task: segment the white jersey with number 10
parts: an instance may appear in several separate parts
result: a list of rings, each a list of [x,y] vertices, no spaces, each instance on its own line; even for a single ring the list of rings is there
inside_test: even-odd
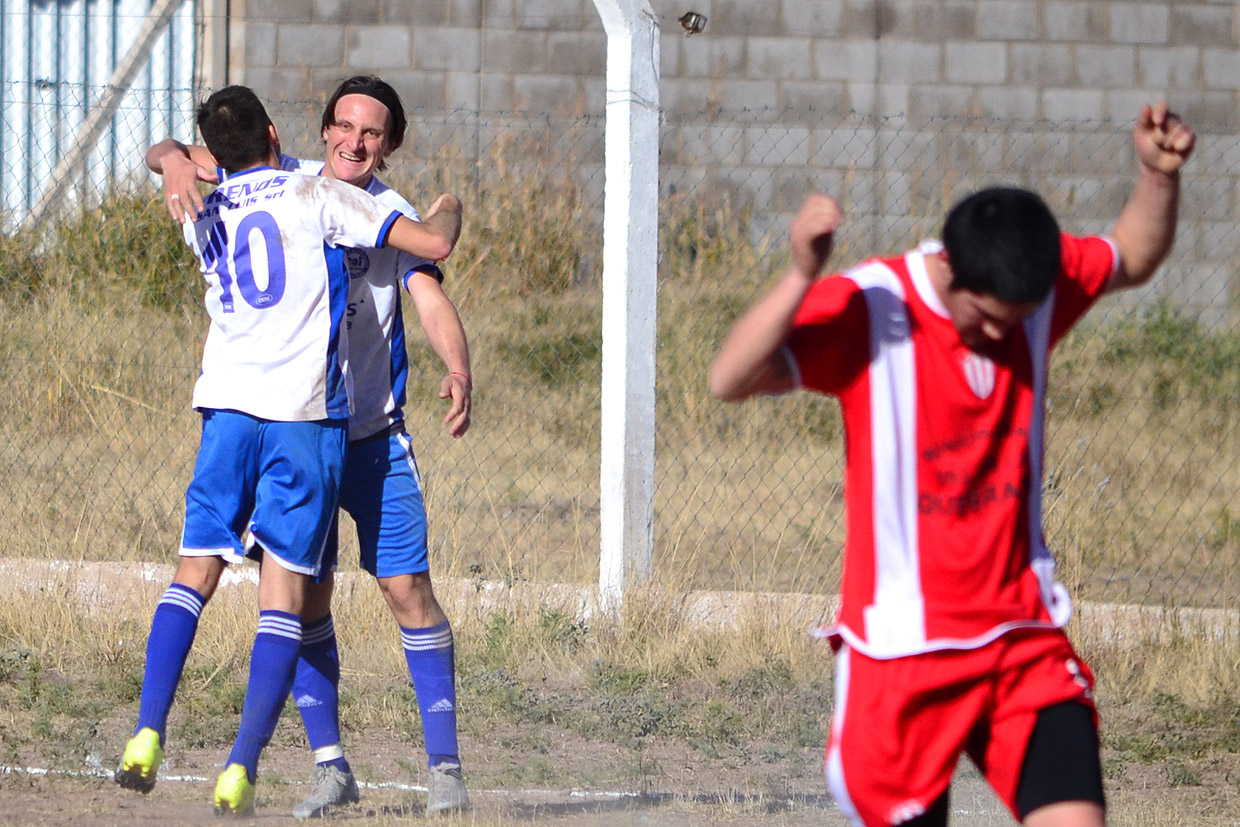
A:
[[[231,409],[274,421],[306,421],[347,418],[351,412],[347,338],[343,330],[349,284],[343,247],[380,247],[398,214],[361,190],[337,181],[262,167],[236,173],[205,199],[205,207],[196,221],[184,225],[185,238],[198,257],[208,284],[205,302],[211,323],[204,350],[202,372],[194,389],[194,408]]]

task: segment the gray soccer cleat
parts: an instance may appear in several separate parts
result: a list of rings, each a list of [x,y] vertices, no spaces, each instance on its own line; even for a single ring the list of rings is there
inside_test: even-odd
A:
[[[333,766],[325,765],[315,767],[313,778],[312,787],[309,797],[295,806],[292,811],[292,816],[298,819],[319,818],[330,815],[337,808],[360,802],[359,790],[353,772],[345,772]]]
[[[426,811],[427,816],[466,810],[469,806],[469,797],[463,779],[460,765],[452,762],[445,762],[430,767],[428,782],[428,797]]]

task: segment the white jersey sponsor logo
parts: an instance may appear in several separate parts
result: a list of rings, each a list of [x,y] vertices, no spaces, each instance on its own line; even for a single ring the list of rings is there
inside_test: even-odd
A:
[[[357,248],[348,248],[345,252],[345,260],[351,279],[355,279],[364,277],[369,269],[370,265],[370,257],[365,249]]]

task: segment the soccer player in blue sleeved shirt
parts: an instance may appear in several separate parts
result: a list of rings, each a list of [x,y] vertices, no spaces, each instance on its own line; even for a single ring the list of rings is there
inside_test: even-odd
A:
[[[374,575],[401,629],[401,639],[420,708],[429,767],[427,812],[459,811],[468,805],[457,748],[452,627],[434,595],[427,560],[426,520],[416,462],[403,422],[407,364],[400,297],[401,286],[409,292],[428,340],[446,367],[438,394],[450,403],[444,420],[452,436],[459,437],[469,428],[472,392],[468,343],[456,308],[441,288],[442,274],[431,262],[387,250],[353,249],[347,257],[351,273],[348,328],[355,403],[341,504],[357,524],[363,568]],[[340,84],[327,103],[322,117],[323,162],[282,157],[282,167],[343,181],[363,189],[411,218],[418,216],[409,204],[374,175],[403,141],[407,118],[396,90],[378,78],[359,75]],[[340,743],[337,694],[339,663],[330,609],[332,582],[330,571],[309,590],[302,651],[293,692],[317,760],[312,794],[293,810],[296,817],[316,817],[359,799],[357,787]],[[213,180],[212,158],[201,148],[164,141],[147,154],[152,169],[164,174],[168,207],[174,216],[182,214],[182,202],[197,208],[197,180]],[[335,531],[328,542],[334,555]]]
[[[349,284],[344,247],[391,245],[435,260],[448,256],[460,232],[460,203],[452,196],[440,197],[425,223],[415,222],[368,194],[343,183],[280,169],[279,140],[262,104],[248,88],[232,86],[215,93],[197,110],[198,126],[215,160],[229,173],[229,180],[208,196],[183,230],[207,281],[206,305],[211,321],[192,404],[203,416],[202,440],[189,489],[177,574],[157,607],[149,639],[139,722],[115,778],[120,785],[149,791],[163,754],[162,743],[167,713],[203,608],[227,563],[240,561],[248,553],[263,560],[258,592],[260,615],[239,734],[213,796],[219,812],[242,813],[252,809],[259,754],[270,738],[292,684],[303,642],[303,614],[311,608],[308,585],[322,570],[344,470],[350,400],[350,380],[345,322]]]

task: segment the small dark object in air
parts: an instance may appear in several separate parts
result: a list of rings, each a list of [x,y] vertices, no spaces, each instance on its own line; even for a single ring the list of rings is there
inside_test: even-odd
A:
[[[682,15],[679,19],[679,21],[685,31],[687,36],[697,34],[703,31],[707,22],[707,17],[699,13],[690,11]]]

